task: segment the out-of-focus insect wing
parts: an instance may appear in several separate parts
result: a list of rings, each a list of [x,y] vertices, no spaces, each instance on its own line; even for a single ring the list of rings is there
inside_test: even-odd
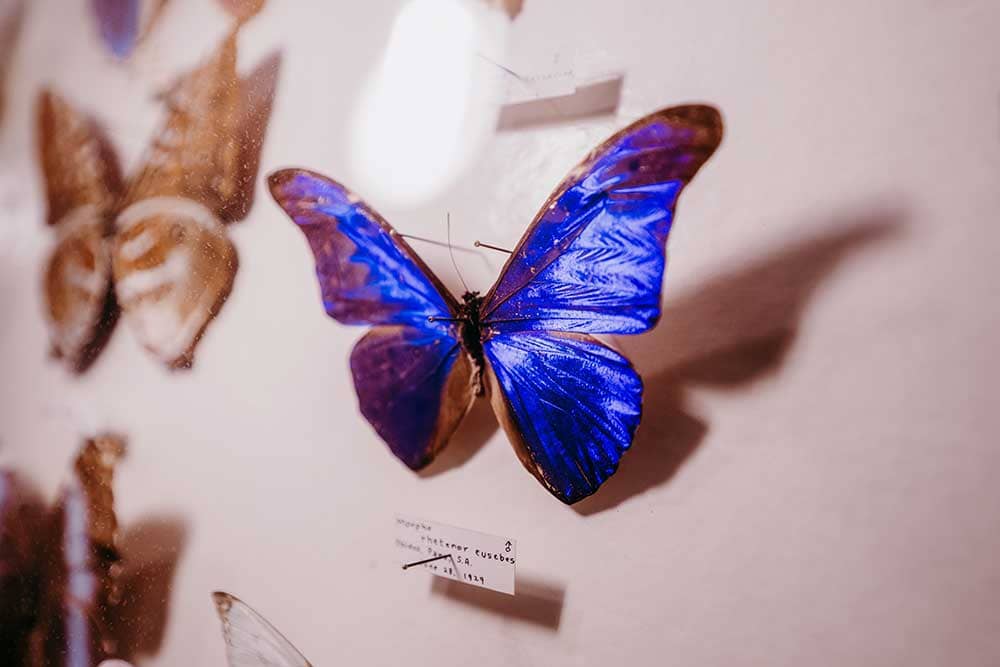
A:
[[[311,667],[311,665],[279,631],[249,606],[234,596],[223,592],[215,592],[212,596],[223,627],[223,634],[225,638],[229,667]]]

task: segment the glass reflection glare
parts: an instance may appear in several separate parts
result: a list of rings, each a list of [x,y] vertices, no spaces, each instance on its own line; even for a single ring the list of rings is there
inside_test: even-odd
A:
[[[484,3],[471,4],[468,0],[410,0],[396,18],[381,66],[375,73],[359,108],[352,137],[352,159],[359,190],[389,205],[411,205],[426,201],[448,186],[495,124],[498,75],[481,56],[487,52],[497,58],[508,21],[498,12],[486,9]]]

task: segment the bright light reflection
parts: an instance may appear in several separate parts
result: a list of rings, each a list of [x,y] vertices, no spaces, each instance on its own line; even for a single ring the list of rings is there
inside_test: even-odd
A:
[[[495,52],[508,22],[496,20],[498,12],[477,10],[466,0],[411,0],[397,16],[383,61],[359,107],[353,134],[352,163],[359,181],[359,189],[391,205],[413,205],[427,200],[448,186],[495,124],[497,94],[492,89],[500,79],[493,73],[484,70],[480,53]]]

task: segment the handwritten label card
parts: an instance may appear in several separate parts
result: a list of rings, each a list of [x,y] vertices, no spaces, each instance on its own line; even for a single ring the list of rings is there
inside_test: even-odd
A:
[[[512,595],[514,591],[516,556],[516,542],[510,538],[491,535],[419,519],[397,516],[395,520],[395,542],[402,566],[436,558],[433,562],[410,566],[414,569],[424,569],[438,576]]]

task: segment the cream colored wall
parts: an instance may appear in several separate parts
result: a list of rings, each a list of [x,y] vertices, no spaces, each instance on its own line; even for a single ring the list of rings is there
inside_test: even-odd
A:
[[[119,511],[134,557],[156,572],[169,571],[170,554],[151,545],[181,543],[161,650],[147,665],[223,665],[223,646],[208,594],[218,588],[235,592],[265,613],[315,664],[526,665],[992,665],[1000,661],[1000,635],[996,634],[1000,495],[996,405],[1000,180],[1000,9],[995,2],[709,2],[528,0],[509,37],[512,50],[555,45],[622,65],[626,72],[618,116],[497,134],[452,187],[416,209],[371,201],[404,232],[441,238],[450,211],[455,243],[514,243],[547,193],[591,146],[625,122],[665,105],[700,99],[721,107],[728,124],[724,145],[683,196],[670,249],[663,322],[648,335],[618,341],[647,379],[647,414],[634,450],[599,495],[571,509],[558,504],[522,469],[485,408],[476,410],[433,475],[416,477],[393,459],[357,411],[345,361],[359,330],[338,325],[321,311],[307,246],[262,189],[251,216],[230,230],[242,260],[232,296],[199,348],[193,372],[169,373],[156,366],[122,326],[89,374],[74,380],[48,358],[38,285],[49,240],[32,150],[31,103],[45,80],[101,118],[132,166],[158,117],[153,93],[212,46],[225,25],[212,3],[175,0],[154,34],[129,65],[113,65],[94,40],[83,1],[33,1],[9,82],[10,104],[0,134],[0,462],[22,469],[52,494],[82,433],[107,428],[127,433],[132,448],[116,482]],[[378,59],[399,2],[272,2],[241,36],[243,67],[280,45],[285,59],[262,169],[303,164],[348,181],[349,119],[368,70]],[[509,599],[434,583],[421,572],[400,573],[389,534],[396,511],[518,538],[521,596]],[[503,258],[459,255],[467,282],[486,289]],[[427,251],[431,265],[457,287],[446,254]]]

